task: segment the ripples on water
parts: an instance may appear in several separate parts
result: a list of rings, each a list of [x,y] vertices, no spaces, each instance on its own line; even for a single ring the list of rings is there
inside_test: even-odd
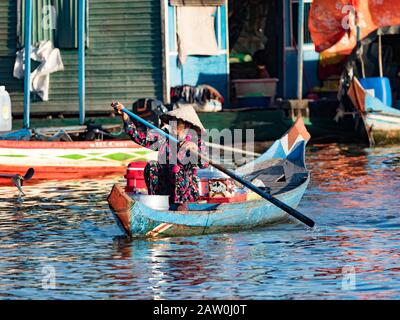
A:
[[[106,198],[112,185],[117,179],[71,182],[51,182],[25,187],[26,198],[19,202],[13,188],[0,188],[0,298],[77,299],[114,299],[118,298],[139,299],[192,299],[196,298],[251,299],[315,299],[354,298],[361,299],[382,298],[400,299],[400,221],[399,212],[400,196],[400,148],[361,149],[356,147],[332,145],[314,145],[307,150],[307,158],[312,174],[312,182],[299,209],[317,222],[317,228],[310,230],[297,223],[282,224],[249,232],[192,237],[134,241],[130,243],[121,238],[107,205]],[[50,271],[55,271],[55,289],[46,289],[46,280]]]

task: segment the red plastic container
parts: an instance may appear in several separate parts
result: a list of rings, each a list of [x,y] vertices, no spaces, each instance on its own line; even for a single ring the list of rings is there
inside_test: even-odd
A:
[[[144,176],[144,169],[147,164],[148,163],[144,161],[141,161],[137,162],[133,162],[128,165],[127,170],[125,177],[127,180],[127,184],[125,188],[126,193],[127,192],[137,192],[143,190],[147,190],[147,189]]]
[[[209,193],[209,180],[205,178],[200,178],[199,181],[199,193],[200,197],[208,197]]]

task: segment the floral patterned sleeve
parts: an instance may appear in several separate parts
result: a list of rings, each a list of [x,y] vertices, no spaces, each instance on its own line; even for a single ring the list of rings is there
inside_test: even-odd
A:
[[[207,168],[209,164],[202,159],[200,158],[195,159],[191,157],[190,149],[188,145],[184,145],[180,147],[177,154],[177,159],[179,164],[186,165],[190,163],[193,167],[194,166],[201,168]],[[187,137],[187,141],[192,144],[197,144],[198,148],[198,154],[204,155],[205,156],[207,155],[207,151],[204,143],[202,139],[198,138],[197,143],[194,139],[190,140],[189,141]],[[192,162],[196,160],[196,163]]]
[[[158,150],[160,143],[163,138],[159,134],[148,129],[137,125],[135,122],[130,119],[124,121],[124,127],[126,134],[128,134],[134,142],[146,148],[152,149],[154,151]]]
[[[203,140],[204,139],[199,138],[198,141],[199,154],[201,154],[207,157],[208,156],[207,151],[207,149]],[[200,159],[198,167],[201,169],[207,168],[210,165],[205,160],[201,159]]]
[[[207,151],[207,149],[203,139],[199,138],[197,142],[197,144],[199,148],[199,154],[200,154],[206,157],[208,156]],[[201,170],[202,169],[208,168],[208,161],[207,163],[204,159],[200,159],[198,166]]]

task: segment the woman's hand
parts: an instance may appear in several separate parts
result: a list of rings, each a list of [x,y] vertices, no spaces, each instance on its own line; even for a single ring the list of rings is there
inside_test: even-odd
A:
[[[199,148],[198,148],[197,144],[191,141],[185,141],[181,144],[180,148],[180,152],[181,151],[185,153],[188,151],[195,152],[193,153],[198,153]]]
[[[190,163],[195,165],[198,161],[198,147],[194,142],[190,141],[185,141],[179,145],[178,155],[178,161],[184,165]]]
[[[128,120],[129,118],[127,114],[121,111],[121,110],[125,108],[125,106],[118,101],[116,101],[111,104],[111,108],[112,106],[118,114],[120,114],[124,121]]]
[[[192,153],[192,152],[196,154],[199,152],[199,147],[194,142],[190,141],[185,141],[180,145],[179,150],[178,157],[181,158],[183,158],[189,156],[188,151]]]

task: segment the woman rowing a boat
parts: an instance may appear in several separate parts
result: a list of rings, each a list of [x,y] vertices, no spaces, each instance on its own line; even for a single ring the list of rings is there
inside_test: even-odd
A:
[[[144,171],[146,186],[150,195],[168,195],[170,204],[175,204],[178,211],[188,211],[187,203],[197,201],[199,197],[198,182],[198,178],[196,174],[197,168],[204,168],[209,165],[196,157],[195,153],[204,155],[206,150],[202,136],[205,130],[192,105],[186,105],[166,113],[162,117],[163,126],[160,128],[170,134],[175,135],[180,142],[178,145],[162,136],[158,133],[145,127],[121,111],[124,107],[121,103],[115,102],[111,105],[122,117],[124,124],[125,131],[135,143],[152,150],[158,151],[158,161],[150,161],[146,166]]]

